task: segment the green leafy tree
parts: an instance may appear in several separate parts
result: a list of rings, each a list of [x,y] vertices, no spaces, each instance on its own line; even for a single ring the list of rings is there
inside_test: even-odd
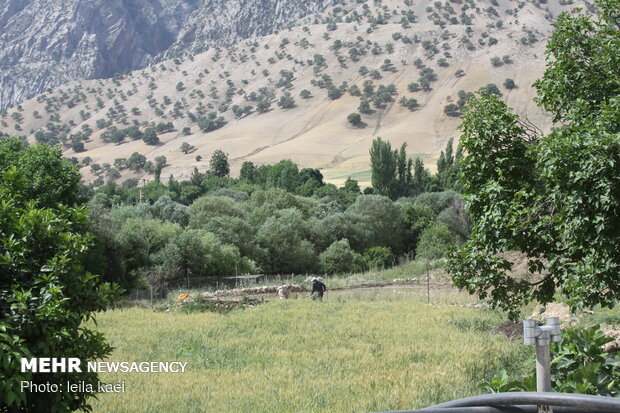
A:
[[[403,219],[405,224],[411,232],[412,244],[413,248],[417,244],[423,231],[429,227],[435,222],[437,215],[431,207],[415,202],[406,202],[402,207],[401,212],[402,210]]]
[[[393,254],[389,248],[379,246],[375,247],[369,248],[364,251],[363,257],[367,264],[371,268],[386,268],[392,264],[393,260]]]
[[[39,145],[25,150],[17,140],[0,141],[0,233],[2,237],[0,244],[0,309],[0,405],[11,411],[43,412],[48,411],[72,411],[89,408],[88,398],[94,394],[87,392],[69,392],[67,388],[56,393],[21,391],[21,381],[30,381],[37,385],[48,383],[60,385],[67,381],[88,383],[96,387],[97,373],[86,372],[40,374],[21,371],[20,358],[69,356],[80,358],[83,363],[104,358],[111,352],[111,348],[100,334],[83,325],[96,312],[104,310],[112,301],[117,292],[116,287],[100,282],[98,276],[86,272],[83,267],[84,253],[92,244],[92,237],[86,230],[86,210],[76,205],[77,188],[59,191],[54,181],[70,170],[59,156],[59,151]],[[33,176],[23,175],[19,168],[30,168],[36,165],[22,165],[21,160],[29,161],[38,158],[38,170],[31,170]],[[51,191],[33,190],[42,182],[49,182]]]
[[[445,257],[448,251],[448,247],[455,245],[456,241],[455,237],[450,231],[446,224],[442,223],[436,223],[427,228],[421,233],[419,241],[416,248],[416,258],[424,260],[436,260]]]
[[[250,161],[244,161],[241,167],[240,174],[239,178],[246,181],[250,183],[255,183],[256,175],[256,166]]]
[[[342,239],[331,244],[325,251],[320,254],[319,258],[322,270],[326,273],[331,274],[340,274],[359,271],[363,270],[364,265],[364,261],[361,255],[352,250],[347,239]]]
[[[399,207],[388,198],[380,195],[358,196],[354,203],[347,209],[347,213],[351,213],[361,215],[366,222],[366,226],[370,232],[366,242],[370,244],[363,247],[383,246],[390,247],[394,253],[403,253],[407,246],[403,244],[406,236],[405,227]]]
[[[314,271],[318,268],[319,262],[312,243],[308,239],[308,227],[303,218],[301,212],[295,209],[284,209],[269,217],[258,229],[257,238],[259,245],[267,251],[261,266],[269,273],[294,273],[301,274]]]
[[[75,206],[80,201],[79,192],[79,186],[80,176],[75,167],[70,161],[62,157],[61,149],[43,144],[36,145],[26,148],[20,140],[13,138],[11,139],[0,139],[0,173],[7,172],[9,168],[14,167],[20,176],[27,178],[28,185],[24,185],[23,181],[14,182],[6,180],[3,184],[10,188],[12,194],[24,200],[33,200],[37,207],[53,208],[59,203],[69,206]]]
[[[407,158],[406,151],[406,142],[401,146],[400,150],[392,150],[389,142],[376,138],[373,142],[370,150],[371,166],[371,180],[373,188],[380,194],[394,199],[407,193],[411,185],[412,179],[411,171],[412,165],[412,160]]]
[[[284,189],[290,192],[294,192],[298,184],[298,179],[299,171],[297,165],[290,160],[282,160],[270,168],[267,178],[267,187],[275,187]]]
[[[230,172],[230,168],[228,160],[228,155],[221,150],[217,149],[212,155],[209,162],[210,166],[210,171],[213,176],[220,177],[224,177],[228,176]]]
[[[620,293],[617,275],[620,270],[620,238],[616,235],[620,222],[617,212],[620,207],[620,151],[618,114],[620,110],[620,57],[617,52],[620,45],[620,31],[617,24],[620,5],[613,1],[599,1],[600,17],[563,14],[558,17],[555,31],[547,47],[548,63],[544,76],[535,83],[538,103],[551,113],[558,124],[546,137],[534,134],[497,97],[489,96],[471,103],[462,126],[461,142],[467,155],[461,164],[463,192],[474,226],[469,241],[452,256],[447,267],[457,285],[492,301],[493,305],[506,309],[515,318],[521,304],[534,300],[544,304],[553,301],[555,292],[561,290],[572,307],[614,304]],[[527,257],[531,278],[514,278],[510,272],[512,264],[497,254],[510,250],[521,250]]]
[[[370,151],[371,167],[371,181],[373,187],[380,195],[393,196],[395,192],[396,179],[396,160],[392,151],[391,144],[387,141],[382,141],[380,137],[373,141]]]

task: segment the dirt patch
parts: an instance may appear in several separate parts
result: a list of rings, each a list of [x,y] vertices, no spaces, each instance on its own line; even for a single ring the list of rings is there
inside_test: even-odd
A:
[[[605,345],[605,351],[610,352],[608,353],[615,352],[617,353],[620,352],[620,329],[616,326],[612,326],[604,324],[600,326],[605,335],[614,339],[614,341],[609,343]]]
[[[495,327],[491,331],[492,333],[499,334],[504,334],[508,338],[512,340],[520,340],[523,336],[523,322],[521,321],[515,323],[508,321],[506,321]]]
[[[570,308],[566,304],[560,303],[550,303],[543,307],[538,307],[531,316],[531,319],[539,321],[543,321],[551,317],[558,317],[560,321],[562,327],[574,326],[578,320],[577,316],[571,313]]]

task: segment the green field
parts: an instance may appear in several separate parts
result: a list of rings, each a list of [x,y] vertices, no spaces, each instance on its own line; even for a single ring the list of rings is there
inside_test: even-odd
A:
[[[102,394],[93,404],[94,412],[363,412],[419,408],[443,401],[480,393],[477,384],[493,375],[497,369],[519,364],[531,349],[488,332],[489,328],[502,320],[490,310],[464,308],[459,306],[427,306],[405,294],[388,291],[384,299],[376,291],[371,297],[333,294],[324,304],[303,299],[282,301],[277,300],[228,314],[163,312],[134,308],[110,311],[98,316],[98,326],[115,348],[110,360],[125,361],[187,361],[189,371],[181,374],[102,374],[101,379],[106,382],[126,381],[126,393]]]

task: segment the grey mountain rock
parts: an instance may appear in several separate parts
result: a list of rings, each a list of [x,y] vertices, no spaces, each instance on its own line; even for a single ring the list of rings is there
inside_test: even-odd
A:
[[[242,39],[269,34],[306,15],[317,12],[332,4],[333,0],[149,0],[0,0],[0,109],[14,105],[52,88],[77,79],[107,78],[124,71],[142,68],[162,59],[203,51],[214,45],[229,45]]]

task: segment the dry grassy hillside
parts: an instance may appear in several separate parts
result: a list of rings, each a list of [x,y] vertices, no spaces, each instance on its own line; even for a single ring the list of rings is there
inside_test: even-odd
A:
[[[302,166],[320,168],[327,179],[338,184],[351,175],[362,183],[369,181],[368,148],[377,135],[399,146],[406,141],[410,155],[422,157],[430,169],[449,138],[458,136],[459,118],[444,113],[447,104],[459,102],[458,91],[473,92],[488,84],[496,84],[510,106],[543,129],[550,128],[550,120],[532,102],[534,91],[531,85],[544,71],[544,46],[552,30],[551,21],[559,12],[572,10],[575,5],[561,5],[554,0],[546,4],[500,0],[475,0],[452,2],[387,0],[379,1],[348,1],[326,13],[302,20],[293,27],[270,36],[253,39],[227,49],[212,49],[199,55],[173,60],[111,79],[76,82],[57,88],[7,111],[2,120],[4,133],[26,135],[31,144],[37,140],[59,141],[67,157],[88,158],[101,165],[108,164],[100,174],[104,179],[111,169],[120,170],[119,182],[131,176],[152,180],[151,173],[125,169],[121,160],[138,151],[151,161],[162,154],[168,160],[161,177],[187,178],[195,166],[205,171],[211,153],[218,148],[228,153],[234,176],[244,160],[267,164],[288,158]],[[160,122],[172,122],[174,130],[157,134],[161,143],[149,146],[139,137],[110,138],[110,125],[122,129],[135,125],[142,131]],[[346,116],[357,111],[370,80],[373,90],[365,94],[372,112],[361,114],[362,124],[353,127]],[[209,132],[201,131],[201,120],[213,112],[226,124]],[[418,82],[425,67],[430,90],[409,91],[408,85]],[[394,84],[396,91],[387,101],[376,94],[378,87]],[[283,109],[277,103],[287,92],[294,100],[294,108]],[[416,99],[419,107],[409,109],[400,104],[402,97]],[[81,170],[88,182],[97,177],[87,166]],[[186,154],[179,148],[184,141],[196,148]],[[271,103],[269,109],[260,114],[259,101]],[[502,86],[507,78],[514,79],[515,89]],[[362,97],[350,94],[353,85],[359,87]],[[312,94],[305,99],[300,96],[302,89]],[[293,79],[282,82],[286,75],[289,71]],[[333,100],[339,89],[343,95]],[[260,98],[252,101],[252,91]]]

